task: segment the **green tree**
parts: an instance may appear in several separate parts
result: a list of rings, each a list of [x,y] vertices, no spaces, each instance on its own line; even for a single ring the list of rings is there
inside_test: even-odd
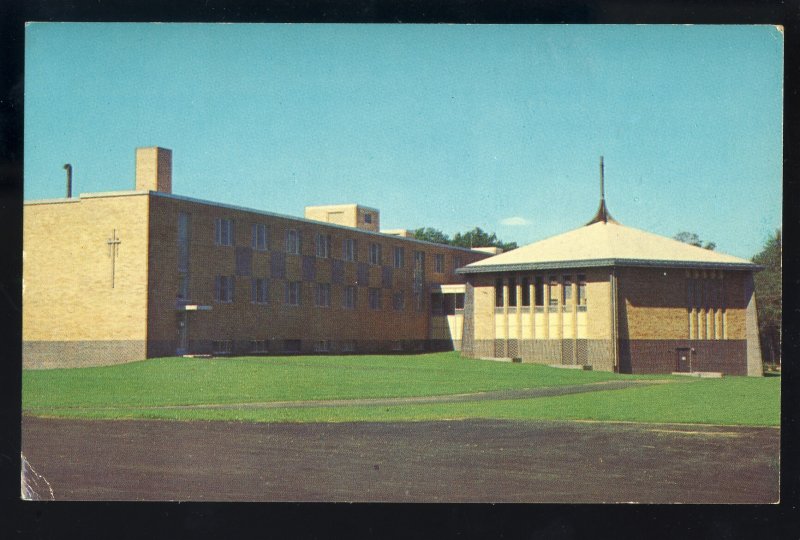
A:
[[[753,257],[753,262],[765,268],[761,271],[756,273],[754,277],[759,327],[759,333],[763,356],[766,362],[779,365],[781,361],[781,352],[782,294],[782,232],[779,228],[774,234],[769,236],[761,252]]]
[[[416,239],[431,242],[450,245],[451,241],[448,235],[437,229],[428,227],[424,228],[420,228],[413,231],[413,237]]]
[[[516,242],[504,242],[496,237],[495,233],[490,234],[477,227],[464,233],[456,233],[452,239],[448,235],[437,229],[427,227],[417,229],[413,231],[413,237],[420,240],[449,245],[468,248],[477,247],[501,247],[505,252],[518,247]]]
[[[676,234],[673,239],[692,245],[710,250],[714,250],[717,245],[713,242],[706,242],[705,245],[697,234],[685,231]]]

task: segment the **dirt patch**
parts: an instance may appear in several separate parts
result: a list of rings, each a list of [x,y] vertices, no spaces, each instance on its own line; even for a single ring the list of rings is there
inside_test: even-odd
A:
[[[51,486],[56,500],[377,501],[414,502],[589,502],[771,503],[778,499],[779,430],[773,428],[692,426],[690,430],[707,434],[703,437],[689,437],[645,424],[592,424],[572,422],[527,422],[482,420],[392,423],[293,424],[130,420],[122,421],[23,418],[23,451],[28,461]]]

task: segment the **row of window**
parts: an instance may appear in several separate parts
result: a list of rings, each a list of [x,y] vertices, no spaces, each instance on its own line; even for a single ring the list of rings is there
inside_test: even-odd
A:
[[[214,301],[220,303],[232,303],[234,298],[234,276],[215,276]],[[264,304],[269,303],[269,281],[265,278],[252,278],[251,283],[251,303]],[[301,306],[303,282],[297,281],[283,282],[284,290],[284,304],[288,306]],[[319,307],[331,307],[331,283],[314,283],[314,306]],[[344,286],[342,297],[342,307],[346,309],[355,309],[358,296],[358,286]],[[369,308],[375,310],[383,309],[383,291],[379,288],[368,288],[367,293],[367,300]],[[405,291],[394,291],[391,295],[391,305],[393,310],[402,311],[406,309],[406,298]],[[424,303],[422,293],[413,293],[415,310],[421,310]],[[186,300],[187,296],[178,296]],[[463,297],[460,305],[463,306]]]
[[[499,308],[504,307],[505,303],[504,286],[508,286],[508,307],[514,307],[518,305],[526,307],[531,305],[531,288],[533,292],[534,306],[544,306],[545,302],[552,307],[562,306],[568,307],[573,305],[573,284],[576,283],[574,276],[570,275],[564,275],[560,277],[552,274],[545,283],[544,276],[523,277],[518,281],[516,277],[502,278],[497,278],[495,286],[495,306]],[[577,275],[577,288],[575,302],[576,306],[586,306],[587,302],[586,293],[586,275]],[[520,298],[517,298],[517,284],[520,285]],[[561,295],[555,293],[561,285]]]
[[[234,246],[234,220],[217,217],[215,221],[215,244],[222,246]],[[251,224],[251,248],[258,251],[269,251],[269,230],[265,224]],[[332,244],[331,235],[316,232],[314,239],[316,256],[322,258],[332,258]],[[302,238],[301,231],[294,229],[290,229],[285,232],[285,253],[300,255],[302,250]],[[181,213],[179,217],[179,252],[188,249],[189,214]],[[348,237],[342,241],[342,259],[346,261],[357,261],[357,240]],[[383,246],[378,243],[369,243],[368,262],[373,265],[383,265]],[[405,247],[395,246],[393,250],[392,264],[394,268],[405,268]],[[444,254],[434,254],[434,273],[444,273],[445,269]],[[425,253],[421,251],[414,251],[414,260],[415,270],[424,268]],[[459,256],[453,256],[453,269],[463,266],[463,258]],[[179,271],[183,269],[179,262]]]
[[[273,353],[301,353],[302,340],[286,339],[284,340],[250,340],[249,345],[249,352],[254,354]],[[355,340],[342,340],[338,341],[326,340],[314,340],[313,345],[313,351],[322,353],[336,351],[343,353],[356,352],[357,344]],[[221,355],[233,353],[233,340],[212,340],[212,353]],[[412,343],[407,343],[397,340],[391,342],[390,348],[394,351],[411,350],[421,351],[426,349],[424,342]]]

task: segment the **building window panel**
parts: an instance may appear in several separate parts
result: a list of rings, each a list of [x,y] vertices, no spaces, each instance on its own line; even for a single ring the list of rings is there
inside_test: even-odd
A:
[[[222,303],[229,303],[233,301],[234,291],[234,280],[233,276],[215,276],[215,301]]]
[[[521,282],[521,294],[520,305],[526,307],[530,306],[530,278],[524,277]]]
[[[357,248],[356,240],[351,238],[343,240],[343,259],[346,261],[356,261],[356,246]]]
[[[562,305],[566,307],[571,306],[572,302],[572,280],[571,276],[563,276],[562,301]]]
[[[251,228],[251,248],[258,251],[266,251],[268,248],[268,236],[266,224],[253,224]]]
[[[558,306],[558,300],[559,300],[557,292],[558,286],[558,280],[556,276],[550,276],[549,284],[549,304],[552,308]]]
[[[301,241],[300,232],[294,229],[290,229],[286,231],[286,253],[291,254],[299,255],[301,252]]]
[[[346,309],[355,309],[356,305],[357,294],[357,290],[355,286],[347,286],[344,288],[343,301],[343,307]]]
[[[535,306],[544,306],[544,288],[543,277],[537,276],[534,280],[534,296]]]
[[[178,270],[181,272],[188,272],[189,268],[190,225],[190,214],[181,211],[178,216]]]
[[[331,236],[326,234],[318,233],[315,236],[316,256],[320,258],[330,258],[330,252]]]
[[[453,259],[453,273],[455,273],[457,269],[462,267],[463,265],[463,258],[460,256],[454,256]]]
[[[268,304],[268,283],[266,279],[262,278],[255,278],[251,280],[251,302],[259,304]]]
[[[222,246],[232,246],[234,237],[234,225],[232,219],[219,218],[215,218],[215,244]]]
[[[405,264],[404,261],[404,257],[405,251],[403,247],[394,247],[394,253],[393,268],[403,268]]]
[[[509,307],[517,307],[517,297],[516,282],[516,278],[511,277],[508,281],[508,303]]]
[[[404,291],[397,291],[393,293],[392,302],[394,311],[403,311],[405,308],[405,298]]]
[[[301,302],[301,282],[297,281],[293,282],[287,282],[285,288],[285,304],[291,306],[299,306]]]
[[[586,275],[578,275],[577,306],[587,306],[586,287]]]
[[[331,289],[329,283],[316,283],[315,302],[316,307],[330,307],[330,301]]]
[[[370,288],[368,292],[368,298],[369,308],[373,310],[381,310],[381,290],[376,288]]]
[[[503,283],[503,278],[497,278],[495,282],[495,308],[501,308],[504,306]]]
[[[444,273],[444,254],[435,254],[434,259],[434,273]]]
[[[369,250],[369,261],[371,265],[381,265],[381,245],[376,243],[371,243]]]

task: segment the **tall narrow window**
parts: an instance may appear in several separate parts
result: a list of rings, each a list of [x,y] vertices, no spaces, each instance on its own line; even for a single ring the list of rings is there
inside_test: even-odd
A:
[[[523,277],[521,284],[521,305],[526,307],[530,306],[530,279],[527,277]]]
[[[434,259],[434,272],[439,273],[444,273],[444,254],[435,254]]]
[[[233,276],[215,276],[215,301],[222,303],[229,303],[233,301],[234,289],[234,281]]]
[[[543,278],[540,276],[536,276],[534,280],[534,296],[535,306],[544,306],[544,289]]]
[[[286,252],[290,254],[300,254],[301,250],[301,245],[299,230],[290,229],[286,231]]]
[[[356,261],[356,239],[348,238],[343,240],[343,259],[346,261]]]
[[[571,276],[563,276],[562,301],[562,305],[566,306],[570,306],[572,302],[572,280]]]
[[[405,298],[404,291],[397,291],[393,293],[392,302],[394,311],[403,311],[405,307]]]
[[[330,283],[316,283],[315,302],[316,307],[330,307]]]
[[[497,278],[495,284],[495,307],[499,308],[503,307],[504,303],[503,292],[503,278]]]
[[[368,292],[368,301],[370,309],[377,310],[381,309],[381,290],[376,288],[370,288]]]
[[[178,277],[178,285],[177,298],[180,300],[189,300],[189,279],[188,274],[184,273],[180,273]]]
[[[376,243],[371,243],[369,249],[369,261],[371,265],[381,265],[381,245]]]
[[[299,306],[301,301],[301,282],[287,282],[285,290],[285,304],[292,306]]]
[[[178,214],[178,272],[188,272],[189,266],[190,225],[190,214],[182,212]]]
[[[578,306],[587,306],[586,287],[586,275],[578,275],[578,279],[577,302]]]
[[[508,287],[509,307],[516,307],[517,303],[516,278],[511,277],[508,281]]]
[[[268,249],[267,228],[265,224],[253,224],[251,228],[251,248],[258,251],[265,251]]]
[[[320,258],[330,258],[330,247],[331,239],[330,235],[325,234],[321,233],[316,233],[315,238],[316,256]]]
[[[215,241],[216,245],[227,246],[233,246],[233,222],[231,219],[215,218]]]
[[[404,261],[404,247],[394,247],[394,259],[393,264],[394,268],[402,268],[405,266]]]
[[[343,307],[346,309],[354,309],[356,305],[356,298],[357,290],[355,286],[347,286],[344,288],[343,303]]]
[[[557,307],[559,299],[557,294],[558,282],[557,276],[550,276],[549,283],[549,307]]]
[[[251,281],[251,302],[259,304],[264,304],[268,303],[268,293],[267,280],[263,278],[253,278]]]
[[[460,256],[454,256],[453,259],[453,274],[459,267],[460,269],[463,265],[463,258]]]

